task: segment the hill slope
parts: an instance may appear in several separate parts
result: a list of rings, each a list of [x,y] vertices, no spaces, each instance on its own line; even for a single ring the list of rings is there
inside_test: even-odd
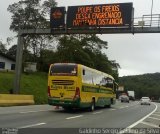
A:
[[[158,99],[160,96],[160,73],[156,73],[152,74],[146,74],[142,75],[128,76],[120,77],[119,79],[119,83],[120,85],[124,85],[125,91],[130,90],[134,90],[136,95],[136,98],[141,98],[143,96],[148,96],[152,98],[153,97],[155,98],[153,99]]]
[[[146,96],[153,97],[157,100],[160,96],[160,73],[155,73],[153,74],[146,74],[142,75],[128,76],[120,77],[119,80],[119,85],[124,85],[125,89],[125,91],[130,90],[134,90],[135,92],[136,98],[141,98],[142,96]],[[21,88],[20,93],[23,94],[30,94],[34,95],[36,104],[42,104],[47,103],[47,73],[33,73],[33,74],[26,75],[28,74],[22,74],[21,83]],[[9,93],[9,90],[13,88],[13,81],[14,75],[13,73],[5,72],[0,72],[0,93]]]

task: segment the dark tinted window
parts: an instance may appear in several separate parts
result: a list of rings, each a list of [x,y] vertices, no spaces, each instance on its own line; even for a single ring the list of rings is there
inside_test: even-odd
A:
[[[15,64],[11,64],[11,70],[15,70]]]
[[[5,63],[4,62],[0,62],[0,68],[3,69],[5,68]]]
[[[59,76],[67,75],[76,76],[77,74],[77,65],[54,65],[51,67],[50,74],[51,75],[61,75]]]

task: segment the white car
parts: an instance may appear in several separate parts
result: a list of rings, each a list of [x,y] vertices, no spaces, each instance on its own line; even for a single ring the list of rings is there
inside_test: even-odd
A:
[[[142,97],[140,101],[140,104],[143,105],[150,105],[151,103],[151,101],[149,97]]]
[[[120,98],[121,102],[128,102],[129,104],[129,97],[126,95],[122,95],[118,98]]]

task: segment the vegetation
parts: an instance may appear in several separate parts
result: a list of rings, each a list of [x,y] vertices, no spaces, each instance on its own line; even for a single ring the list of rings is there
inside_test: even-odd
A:
[[[9,93],[13,86],[13,73],[9,72],[5,73],[7,72],[0,72],[0,93]]]
[[[148,74],[132,76],[128,76],[120,77],[119,80],[119,85],[124,85],[125,91],[126,92],[127,90],[131,90],[135,91],[136,99],[140,99],[143,96],[150,96],[148,97],[153,98],[157,101],[160,96],[160,73],[157,73],[153,74]],[[22,74],[21,83],[21,88],[20,93],[23,94],[29,94],[34,95],[36,104],[43,104],[47,103],[47,73],[37,72],[38,73],[28,74]],[[11,91],[9,90],[13,88],[13,81],[14,73],[12,72],[0,72],[0,93],[8,93]]]
[[[153,98],[157,100],[160,96],[160,73],[156,73],[152,74],[146,74],[142,75],[128,76],[120,77],[119,79],[119,83],[120,85],[124,85],[125,91],[130,90],[136,91],[135,92],[136,98],[138,98],[138,99],[142,97],[143,96],[147,96],[151,98]]]
[[[21,82],[20,93],[21,94],[34,95],[35,103],[38,104],[43,104],[47,103],[47,73],[34,73],[32,74],[22,74]],[[14,73],[12,72],[0,72],[0,94],[6,94],[10,93],[10,91],[13,87],[13,83]]]
[[[39,72],[48,72],[49,65],[52,63],[61,62],[70,62],[82,64],[91,67],[109,74],[113,75],[117,82],[118,80],[118,72],[119,64],[114,61],[110,61],[105,53],[103,53],[105,49],[108,49],[108,42],[101,40],[97,35],[94,34],[90,35],[57,35],[59,36],[51,35],[28,35],[24,36],[23,57],[23,67],[25,64],[25,62],[37,62],[37,68]],[[57,3],[53,0],[47,0],[43,1],[39,0],[20,0],[19,2],[9,5],[7,10],[12,14],[11,20],[10,29],[18,34],[19,29],[27,29],[46,28],[50,28],[49,21],[48,21],[50,13],[50,7],[56,7]],[[46,73],[42,74],[31,74],[29,75],[23,74],[21,80],[21,94],[31,94],[35,95],[35,99],[37,104],[46,102],[47,92],[46,93],[47,83],[47,78]],[[1,88],[0,93],[9,93],[9,91],[13,86],[13,74],[9,73],[0,73],[0,84]],[[16,56],[17,45],[13,45],[7,50],[5,46],[11,44],[11,38],[8,38],[7,43],[0,42],[0,53],[2,53],[15,58]]]
[[[97,35],[93,34],[91,35],[61,35],[57,36],[45,35],[27,35],[24,37],[23,62],[37,62],[38,71],[44,72],[48,72],[48,67],[51,63],[60,62],[70,62],[79,63],[113,75],[117,82],[118,80],[118,72],[119,64],[114,61],[110,61],[107,56],[103,51],[108,48],[108,42],[101,40]],[[50,28],[48,20],[50,12],[50,7],[56,7],[57,3],[53,0],[46,0],[42,2],[41,0],[20,0],[19,2],[9,5],[7,10],[12,14],[11,21],[10,29],[18,34],[18,29]],[[124,86],[126,91],[129,90],[134,90],[136,94],[136,99],[144,96],[154,97],[156,99],[160,97],[160,76],[159,72],[154,74],[149,74],[133,76],[127,76],[119,78],[119,84]],[[23,73],[21,81],[21,94],[31,94],[35,95],[35,99],[37,104],[41,103],[45,103],[47,100],[47,91],[46,93],[47,85],[47,77],[46,73],[36,73],[28,75],[24,74]],[[0,72],[0,93],[9,93],[9,91],[13,86],[13,73],[4,73]],[[16,54],[17,45],[13,45],[7,50],[6,46],[11,44],[12,38],[7,38],[7,43],[0,42],[0,53],[6,54],[15,58]]]
[[[48,72],[48,67],[51,63],[60,62],[72,62],[82,64],[113,75],[116,80],[118,80],[118,72],[119,64],[114,61],[110,61],[105,53],[103,53],[105,49],[108,49],[108,42],[100,39],[97,35],[93,34],[88,35],[82,34],[84,35],[61,35],[57,36],[49,35],[28,35],[24,36],[23,59],[23,67],[25,64],[25,62],[36,62],[38,66],[37,67],[38,71],[43,72]],[[42,2],[41,0],[20,0],[19,2],[9,5],[7,10],[12,14],[11,21],[10,29],[18,34],[19,29],[27,29],[46,28],[50,28],[50,24],[47,19],[48,19],[50,12],[50,8],[56,7],[57,3],[53,0],[46,0]],[[1,42],[0,46],[5,54],[11,56],[15,58],[16,54],[17,45],[12,45],[7,51],[5,45]],[[7,43],[10,44],[11,40],[9,37]]]

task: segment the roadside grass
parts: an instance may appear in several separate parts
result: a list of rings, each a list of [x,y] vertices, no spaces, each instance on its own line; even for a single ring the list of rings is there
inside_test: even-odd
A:
[[[41,72],[37,72],[35,73],[31,73],[27,74],[23,73],[21,77],[20,94],[33,95],[34,95],[34,99],[36,104],[46,104],[47,102],[47,73]],[[14,75],[14,73],[12,72],[0,72],[0,94],[8,94],[11,89],[13,89]]]

